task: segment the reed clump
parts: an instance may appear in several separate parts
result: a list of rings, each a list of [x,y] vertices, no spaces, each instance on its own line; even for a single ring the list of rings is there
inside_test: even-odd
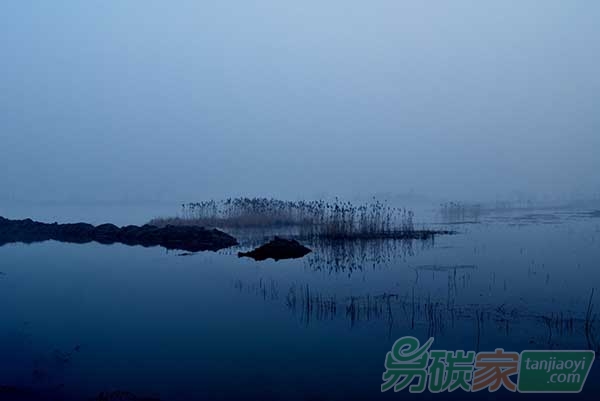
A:
[[[319,219],[319,213],[324,207],[325,203],[321,201],[288,201],[266,198],[231,198],[219,201],[212,200],[182,204],[179,216],[175,217],[153,219],[149,224],[160,226],[169,224],[174,225],[197,225],[213,227],[234,228],[242,228],[281,227],[315,224]]]
[[[413,222],[414,214],[409,210],[391,206],[374,199],[371,203],[356,204],[338,199],[328,202],[322,200],[314,201],[287,201],[269,198],[232,198],[221,201],[210,201],[182,204],[180,215],[176,217],[155,219],[148,223],[156,226],[175,225],[194,225],[210,227],[243,229],[248,228],[278,228],[285,227],[296,228],[302,238],[354,239],[389,238],[427,239],[440,232],[425,230],[416,230]]]

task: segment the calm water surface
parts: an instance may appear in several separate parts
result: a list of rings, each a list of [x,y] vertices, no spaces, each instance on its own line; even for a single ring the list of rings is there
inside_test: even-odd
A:
[[[237,249],[183,256],[163,249],[95,244],[74,245],[50,241],[31,245],[11,244],[0,248],[0,384],[56,399],[89,399],[101,392],[120,390],[164,400],[231,399],[341,400],[346,399],[507,399],[536,397],[499,390],[498,394],[457,392],[443,395],[380,392],[385,355],[397,338],[410,334],[422,340],[435,336],[435,349],[489,351],[499,348],[520,352],[525,349],[600,349],[600,322],[597,317],[592,333],[583,329],[592,289],[600,290],[600,220],[574,211],[529,211],[490,215],[473,224],[453,225],[459,235],[436,237],[435,242],[393,243],[364,243],[332,248],[323,244],[310,244],[316,251],[302,260],[256,262],[235,257]],[[54,205],[32,209],[3,206],[0,214],[10,218],[32,217],[43,220],[140,223],[162,211],[133,207],[72,208]],[[569,395],[569,399],[594,399],[600,388],[600,367],[595,363],[582,394]],[[600,293],[592,298],[593,311],[600,311]],[[253,238],[247,237],[240,248],[250,248]],[[559,399],[558,395],[550,394],[536,399]],[[430,214],[428,224],[440,220]]]

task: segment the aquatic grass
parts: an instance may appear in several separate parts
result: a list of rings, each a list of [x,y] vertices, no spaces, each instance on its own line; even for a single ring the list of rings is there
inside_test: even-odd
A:
[[[514,306],[486,304],[453,304],[449,306],[443,299],[434,298],[431,293],[417,295],[414,286],[404,294],[389,292],[384,293],[341,296],[322,292],[305,284],[292,283],[283,299],[286,306],[293,315],[297,316],[300,322],[307,326],[315,322],[326,320],[343,319],[349,323],[350,328],[354,328],[358,325],[378,321],[386,324],[389,338],[393,334],[392,329],[425,330],[429,336],[443,334],[455,326],[455,322],[474,322],[474,333],[473,338],[476,351],[491,324],[496,325],[496,333],[502,333],[507,337],[511,336],[511,327],[522,324],[541,323],[532,327],[545,328],[544,332],[537,332],[537,336],[530,336],[529,344],[543,344],[550,347],[557,347],[557,341],[574,338],[580,334],[586,340],[588,349],[600,351],[600,343],[593,327],[596,317],[593,313],[593,290],[584,316],[569,311],[538,313]],[[241,291],[248,291],[267,301],[279,301],[279,287],[272,281],[266,281],[261,278],[257,283],[243,284],[238,280],[234,282],[234,287]]]
[[[600,353],[600,343],[596,338],[593,326],[597,316],[593,312],[593,303],[594,289],[592,289],[589,298],[585,316],[584,330],[588,345],[589,349],[595,349]]]
[[[387,238],[404,239],[428,239],[439,233],[451,233],[444,231],[437,231],[415,228],[413,212],[407,209],[394,207],[374,199],[370,203],[356,204],[337,198],[333,201],[287,201],[269,198],[231,198],[223,201],[212,200],[194,203],[181,204],[180,216],[154,219],[148,223],[156,226],[175,225],[193,225],[222,228],[276,228],[287,227],[299,229],[300,238],[322,238],[336,240]]]
[[[587,307],[585,317],[585,327],[586,331],[587,331],[591,330],[591,326],[593,321],[593,317],[592,312],[593,314],[593,303],[594,289],[592,289],[590,295],[588,302],[588,306]]]

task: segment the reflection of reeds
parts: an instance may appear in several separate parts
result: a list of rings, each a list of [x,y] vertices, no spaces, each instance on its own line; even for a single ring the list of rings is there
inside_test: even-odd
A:
[[[261,296],[265,300],[279,300],[279,289],[276,282],[274,280],[270,280],[266,281],[261,278],[257,283],[245,283],[240,280],[235,280],[233,283],[233,287],[241,292],[245,292],[255,294]]]
[[[575,318],[572,316],[567,316],[562,313],[551,313],[540,317],[546,326],[548,331],[547,344],[551,348],[555,345],[553,342],[553,334],[556,330],[556,334],[561,335],[565,333],[569,334],[569,335],[573,333]]]
[[[475,313],[475,351],[479,352],[480,348],[480,344],[483,324],[483,313],[479,308],[474,311]]]
[[[321,270],[333,272],[345,272],[349,274],[355,271],[361,271],[369,267],[374,268],[379,265],[393,262],[399,259],[405,260],[406,258],[415,254],[415,250],[426,249],[434,245],[434,238],[423,241],[406,239],[402,240],[394,239],[377,239],[348,241],[340,240],[333,240],[322,238],[315,238],[307,243],[314,251],[305,261],[312,270]]]
[[[321,320],[331,320],[337,315],[337,304],[335,296],[329,297],[319,293],[311,292],[310,287],[307,285],[298,287],[292,284],[286,296],[286,304],[289,309],[300,314],[300,320],[308,324],[312,319]]]
[[[573,332],[575,322],[575,318],[562,312],[557,313],[551,313],[545,316],[541,316],[541,318],[550,330],[557,330],[561,334],[565,332],[569,333]]]
[[[594,289],[592,289],[589,298],[585,316],[585,326],[584,324],[586,338],[588,343],[588,348],[597,349],[600,353],[600,345],[595,338],[593,324],[597,316],[593,312],[593,301]]]
[[[443,304],[439,302],[432,301],[430,295],[427,301],[424,306],[425,310],[425,315],[427,322],[427,328],[428,336],[433,336],[437,334],[442,332],[444,328],[444,321],[446,320],[446,316],[444,312]]]
[[[592,289],[590,295],[587,308],[586,310],[585,321],[585,325],[586,331],[591,330],[592,317],[593,307],[593,301],[594,289]]]
[[[484,335],[484,328],[491,324],[496,326],[496,330],[506,336],[511,336],[510,327],[523,321],[540,325],[546,328],[544,344],[551,347],[556,346],[556,341],[560,338],[572,338],[578,333],[586,338],[589,349],[600,350],[593,326],[596,316],[593,312],[593,290],[584,316],[566,312],[539,314],[502,305],[466,304],[459,305],[432,298],[429,294],[425,296],[417,296],[414,286],[408,294],[386,293],[376,295],[368,294],[360,296],[352,295],[346,297],[324,294],[306,284],[301,285],[293,284],[289,288],[285,297],[285,305],[305,325],[326,320],[345,319],[352,328],[362,323],[380,321],[386,325],[388,336],[391,337],[393,328],[416,330],[425,330],[429,336],[443,334],[458,321],[474,321],[474,344],[477,350]],[[266,300],[278,300],[279,289],[273,283],[260,280],[257,284],[243,285],[238,281],[233,285],[240,290],[247,289]],[[276,295],[271,295],[271,291],[276,291]]]

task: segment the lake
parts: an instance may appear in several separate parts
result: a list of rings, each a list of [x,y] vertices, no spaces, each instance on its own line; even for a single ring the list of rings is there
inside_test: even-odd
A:
[[[235,255],[261,242],[263,233],[231,233],[241,239],[240,247],[180,257],[180,252],[122,245],[72,244],[50,241],[28,245],[11,244],[0,247],[0,372],[1,399],[95,399],[98,394],[118,391],[164,400],[225,399],[301,400],[394,399],[563,399],[562,394],[520,394],[501,389],[496,393],[438,393],[380,392],[385,357],[398,337],[413,336],[423,342],[434,336],[434,349],[475,351],[572,350],[600,350],[600,322],[588,319],[600,310],[600,218],[588,214],[588,210],[543,210],[510,211],[486,214],[475,220],[452,225],[433,211],[418,214],[427,225],[458,230],[456,235],[437,236],[434,241],[365,241],[342,245],[307,243],[315,251],[302,259],[258,262]],[[33,218],[43,221],[140,224],[156,215],[176,209],[176,205],[129,205],[123,206],[3,205],[0,214],[7,218]],[[593,365],[582,393],[568,395],[569,399],[596,399],[600,386],[600,364]]]

